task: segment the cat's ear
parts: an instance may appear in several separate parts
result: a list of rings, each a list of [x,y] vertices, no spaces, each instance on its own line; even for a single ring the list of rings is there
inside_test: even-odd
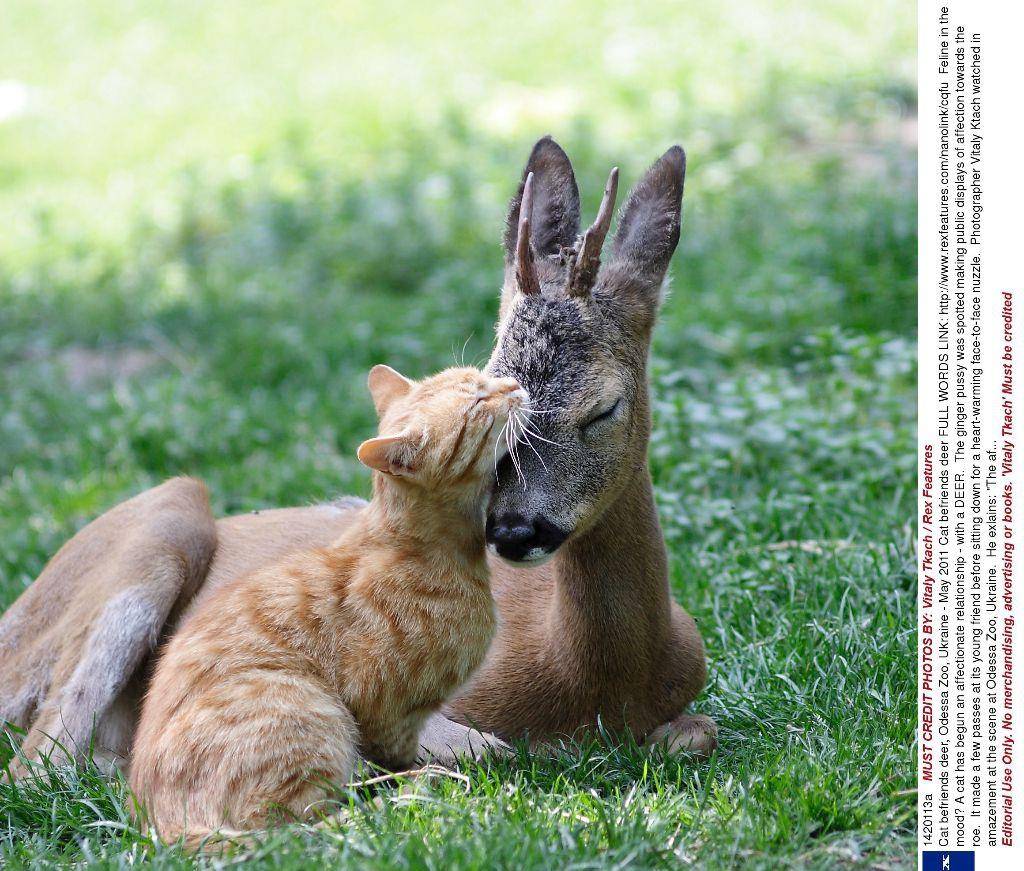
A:
[[[380,363],[372,368],[368,377],[368,385],[378,416],[382,416],[394,400],[406,395],[411,389],[414,383],[390,367]]]
[[[415,439],[410,431],[406,430],[397,435],[376,437],[362,442],[357,451],[357,458],[366,466],[377,471],[391,475],[408,477],[416,472],[415,458],[417,453]]]

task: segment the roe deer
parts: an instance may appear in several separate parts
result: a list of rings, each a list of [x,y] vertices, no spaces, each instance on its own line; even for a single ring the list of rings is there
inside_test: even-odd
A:
[[[704,687],[706,671],[703,643],[693,619],[670,597],[666,555],[645,457],[651,424],[646,364],[665,274],[679,238],[685,165],[683,149],[673,146],[646,172],[623,206],[606,264],[599,261],[609,225],[618,183],[613,170],[596,222],[579,235],[579,194],[569,158],[546,136],[534,146],[509,211],[505,240],[505,277],[490,373],[516,378],[529,393],[535,411],[516,457],[505,458],[489,507],[486,527],[493,587],[499,615],[498,631],[484,665],[420,736],[425,752],[442,760],[511,738],[549,739],[597,724],[694,752],[708,752],[715,746],[716,727],[708,717],[683,713]],[[151,651],[173,628],[193,593],[204,598],[223,583],[298,549],[327,545],[346,527],[358,499],[212,520],[203,484],[179,477],[136,497],[88,525],[70,540],[0,621],[0,718],[31,729],[23,746],[29,756],[47,751],[56,737],[73,757],[85,754],[94,724],[98,748],[115,759],[128,756]]]

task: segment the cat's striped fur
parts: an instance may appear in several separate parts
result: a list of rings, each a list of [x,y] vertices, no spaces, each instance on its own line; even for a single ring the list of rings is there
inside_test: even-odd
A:
[[[525,394],[512,379],[487,377],[473,369],[452,369],[417,384],[382,366],[369,378],[384,434],[361,445],[359,459],[374,468],[374,497],[333,546],[301,552],[222,587],[190,613],[159,659],[144,705],[131,766],[130,784],[161,837],[194,845],[219,828],[249,829],[281,817],[304,816],[326,793],[328,784],[348,781],[360,756],[390,768],[408,766],[417,756],[419,731],[424,721],[482,662],[496,626],[484,547],[483,502],[491,482],[497,440],[509,415],[525,401]]]

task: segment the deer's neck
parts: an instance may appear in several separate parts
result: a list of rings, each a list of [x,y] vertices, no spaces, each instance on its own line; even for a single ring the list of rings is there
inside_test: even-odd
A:
[[[615,674],[620,674],[625,682],[635,681],[655,666],[665,643],[670,623],[670,601],[666,553],[655,505],[649,472],[644,461],[619,497],[590,531],[564,545],[553,566],[556,583],[550,612],[551,636],[562,651],[570,651],[578,658],[576,667],[585,668],[589,662],[600,673],[602,686],[611,690]]]

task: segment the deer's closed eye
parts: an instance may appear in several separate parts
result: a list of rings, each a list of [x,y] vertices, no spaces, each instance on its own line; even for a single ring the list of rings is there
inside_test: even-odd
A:
[[[593,414],[584,424],[582,428],[585,434],[603,422],[610,420],[616,416],[622,405],[622,399],[618,397],[611,405],[607,406]]]

